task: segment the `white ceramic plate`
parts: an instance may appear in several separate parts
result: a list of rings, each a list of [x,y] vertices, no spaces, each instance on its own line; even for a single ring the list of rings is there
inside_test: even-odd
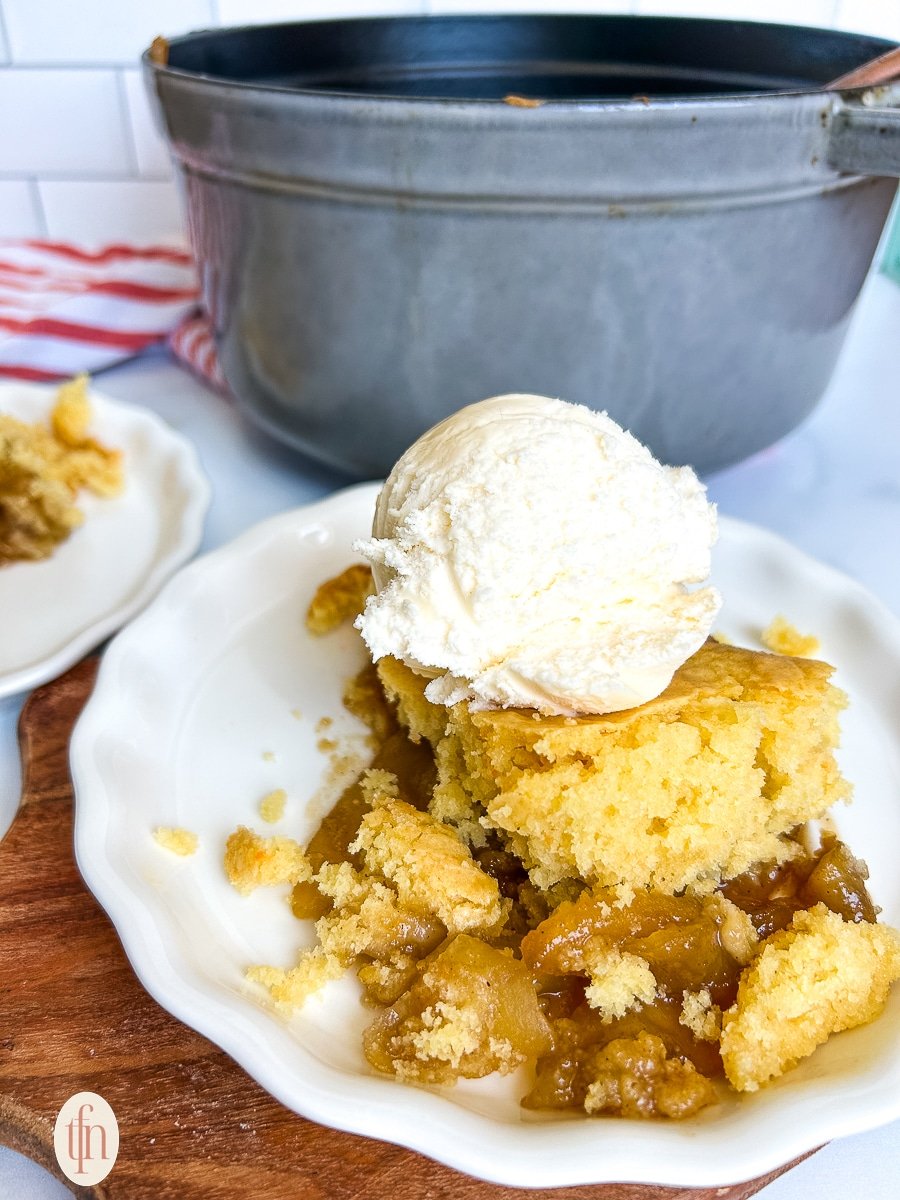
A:
[[[92,430],[105,445],[124,450],[125,489],[120,496],[105,500],[82,491],[77,502],[85,514],[84,523],[44,561],[9,564],[0,570],[0,697],[15,694],[55,677],[110,635],[147,604],[163,583],[199,546],[210,489],[191,445],[150,412],[116,401],[91,390]],[[31,423],[45,419],[51,410],[57,389],[51,386],[5,382],[0,385],[0,411]]]
[[[291,964],[299,946],[312,944],[311,924],[294,921],[280,893],[264,889],[242,899],[226,883],[221,863],[225,837],[239,822],[266,829],[256,817],[257,800],[275,787],[286,788],[289,808],[275,830],[306,838],[323,810],[322,798],[310,801],[327,766],[317,742],[316,721],[330,715],[338,735],[351,736],[359,727],[340,705],[341,684],[362,660],[361,643],[349,628],[318,640],[306,636],[302,617],[315,586],[351,561],[350,543],[369,529],[376,488],[368,484],[263,523],[233,543],[185,568],[107,651],[93,695],[72,737],[72,766],[76,792],[76,854],[85,879],[114,922],[137,974],[160,1004],[221,1046],[282,1103],[317,1122],[403,1144],[476,1176],[521,1187],[633,1180],[673,1185],[724,1185],[757,1176],[830,1139],[900,1117],[900,989],[879,1022],[837,1037],[778,1083],[755,1095],[724,1103],[683,1124],[527,1114],[517,1103],[526,1086],[520,1076],[462,1083],[451,1089],[418,1089],[374,1074],[361,1056],[360,1033],[367,1021],[352,974],[329,986],[289,1022],[276,1015],[242,974],[249,963]],[[845,722],[844,768],[857,785],[857,803],[837,816],[839,828],[870,864],[872,889],[886,920],[900,924],[900,744],[900,634],[897,623],[861,588],[764,531],[724,519],[713,574],[728,599],[719,628],[748,645],[777,612],[817,635],[853,700]],[[157,847],[150,833],[157,824],[186,826],[200,836],[199,853],[180,860]]]

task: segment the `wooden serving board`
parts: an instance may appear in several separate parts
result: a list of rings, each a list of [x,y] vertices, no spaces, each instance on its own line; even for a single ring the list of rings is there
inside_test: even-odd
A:
[[[379,1200],[707,1200],[745,1200],[789,1167],[730,1188],[681,1188],[625,1184],[526,1191],[486,1184],[397,1146],[323,1128],[292,1113],[267,1094],[222,1051],[161,1009],[137,982],[109,920],[87,890],[74,863],[72,847],[72,793],[66,752],[71,728],[93,685],[98,660],[88,659],[30,696],[19,724],[25,783],[20,811],[0,849],[0,1141],[42,1163],[62,1180],[53,1152],[53,1128],[59,1107],[76,1091],[96,1091],[110,1103],[118,1119],[121,1142],[116,1166],[103,1184],[75,1191],[77,1195],[124,1200],[230,1200],[244,1196],[270,1200],[346,1200],[364,1196]]]

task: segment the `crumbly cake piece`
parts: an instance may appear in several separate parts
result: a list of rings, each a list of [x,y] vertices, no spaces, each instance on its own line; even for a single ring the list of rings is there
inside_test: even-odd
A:
[[[88,392],[89,379],[87,375],[80,375],[60,385],[49,424],[56,447],[46,447],[54,464],[54,474],[65,481],[71,489],[87,488],[99,496],[110,497],[118,494],[123,488],[123,456],[121,451],[106,447],[88,433],[91,417],[91,407]]]
[[[465,846],[450,827],[399,799],[389,799],[363,816],[351,852],[361,851],[368,872],[385,878],[396,890],[400,904],[407,908],[423,907],[438,918],[451,933],[475,930],[485,933],[496,931],[503,924],[506,908],[501,902],[497,881],[480,869]]]
[[[847,922],[821,904],[797,913],[789,927],[771,936],[741,978],[736,1002],[723,1016],[721,1052],[728,1081],[739,1091],[752,1091],[791,1068],[833,1034],[871,1021],[882,1012],[890,986],[900,977],[900,933],[885,925]]]
[[[259,812],[262,819],[268,823],[277,823],[284,815],[287,799],[287,794],[284,788],[278,788],[264,795],[259,803]]]
[[[399,660],[389,657],[385,657],[377,661],[376,667],[379,680],[386,696],[395,707],[398,719],[413,742],[427,741],[435,749],[446,732],[449,710],[426,699],[424,692],[429,680],[415,673]]]
[[[849,799],[850,787],[840,774],[833,753],[839,737],[838,716],[847,698],[828,681],[832,670],[827,664],[752,651],[709,641],[677,671],[669,687],[658,698],[638,708],[601,716],[543,717],[526,710],[471,711],[464,703],[439,712],[423,698],[424,681],[398,662],[381,660],[378,675],[413,736],[425,737],[436,746],[439,775],[433,811],[460,824],[475,820],[501,831],[542,889],[570,876],[628,892],[645,887],[672,894],[686,887],[708,888],[762,860],[782,858],[791,851],[781,835],[794,826],[823,815],[834,802]]]
[[[259,887],[306,881],[312,876],[312,869],[302,846],[292,838],[278,836],[262,837],[242,825],[231,834],[227,840],[224,863],[228,879],[239,892],[247,894]]]
[[[336,957],[327,953],[321,946],[317,946],[301,959],[295,967],[286,969],[265,965],[250,966],[245,973],[248,979],[265,987],[275,1005],[287,1013],[303,1005],[309,997],[330,982],[338,978],[344,973],[346,966]]]
[[[808,657],[817,654],[820,648],[819,639],[812,635],[804,635],[781,615],[776,615],[770,623],[761,633],[760,640],[771,652],[800,657]]]
[[[656,980],[648,962],[636,954],[600,944],[594,945],[589,944],[585,949],[585,966],[589,983],[585,990],[585,998],[590,1007],[598,1011],[604,1021],[610,1021],[623,1015],[640,1003],[650,1003],[655,998],[657,987]]]
[[[195,854],[199,846],[199,839],[196,833],[181,827],[157,827],[154,831],[154,840],[162,847],[170,852],[180,856],[187,857]]]
[[[87,434],[91,414],[85,375],[61,385],[48,424],[29,424],[6,414],[0,414],[0,563],[45,558],[83,522],[83,513],[75,501],[82,487],[106,498],[120,493],[123,485],[122,453],[105,447]]]
[[[371,809],[363,814],[349,853],[359,857],[359,869],[350,862],[326,863],[312,877],[304,854],[302,862],[288,839],[262,839],[242,828],[230,837],[225,864],[231,881],[243,892],[261,882],[296,881],[312,878],[320,891],[332,901],[332,908],[315,924],[319,945],[287,972],[272,968],[254,968],[253,979],[266,984],[277,1003],[299,1004],[320,985],[335,977],[361,957],[372,959],[381,969],[368,973],[379,997],[392,996],[408,982],[416,961],[447,936],[468,931],[486,936],[496,933],[505,920],[509,904],[501,899],[497,881],[480,869],[452,829],[398,797],[397,779],[388,771],[369,769],[363,779],[363,793]]]
[[[713,1003],[709,990],[704,988],[694,992],[686,992],[683,997],[679,1021],[700,1040],[714,1042],[718,1042],[721,1034],[722,1014],[721,1009]]]
[[[318,587],[308,607],[306,615],[306,626],[309,632],[316,636],[327,634],[363,611],[366,599],[372,592],[373,588],[371,568],[362,564],[353,564],[339,575],[326,581]]]
[[[315,876],[317,887],[334,902],[331,911],[317,921],[316,929],[321,947],[347,969],[359,956],[366,956],[399,970],[407,966],[410,954],[425,944],[430,951],[446,935],[446,927],[422,904],[413,909],[406,908],[390,883],[364,870],[358,870],[348,862],[338,864],[325,864]]]

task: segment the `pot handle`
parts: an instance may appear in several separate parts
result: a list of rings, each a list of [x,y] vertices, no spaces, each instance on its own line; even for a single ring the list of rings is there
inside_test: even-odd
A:
[[[892,105],[900,105],[900,89],[895,86],[870,89],[852,100],[842,98],[837,101],[830,124],[827,157],[830,165],[840,171],[855,174],[900,177],[900,108]]]

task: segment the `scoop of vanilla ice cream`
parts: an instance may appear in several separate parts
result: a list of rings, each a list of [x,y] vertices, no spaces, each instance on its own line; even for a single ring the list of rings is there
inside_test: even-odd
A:
[[[372,564],[376,588],[357,624],[375,660],[389,654],[431,678],[425,696],[445,706],[466,699],[478,707],[528,707],[554,714],[604,713],[635,706],[661,693],[676,670],[706,639],[721,602],[714,588],[687,589],[707,578],[716,530],[716,513],[692,469],[661,466],[648,450],[604,413],[545,397],[513,394],[495,397],[462,409],[424,434],[398,461],[378,498],[371,539],[354,547]]]

